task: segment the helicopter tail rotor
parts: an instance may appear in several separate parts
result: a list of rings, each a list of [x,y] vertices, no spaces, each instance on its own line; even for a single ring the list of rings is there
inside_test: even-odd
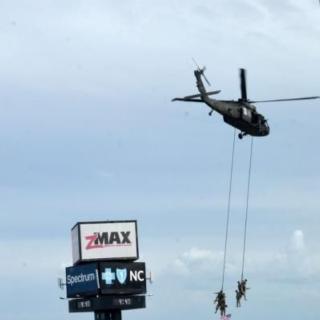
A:
[[[211,86],[211,84],[205,75],[204,72],[206,69],[206,68],[204,65],[203,68],[200,68],[200,67],[194,58],[192,58],[193,61],[196,66],[198,71],[204,79],[209,86]]]

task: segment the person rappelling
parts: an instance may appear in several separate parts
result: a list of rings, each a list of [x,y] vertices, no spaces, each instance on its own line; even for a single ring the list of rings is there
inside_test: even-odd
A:
[[[247,279],[243,279],[245,280],[241,280],[240,285],[241,289],[241,293],[244,298],[244,300],[248,300],[246,298],[246,290],[250,288],[247,287]]]
[[[241,281],[237,281],[237,290],[235,290],[236,294],[236,297],[237,307],[239,307],[241,306],[241,302],[242,296],[246,302],[247,299],[246,298],[246,292],[249,288],[247,286],[247,279],[242,279]]]
[[[219,309],[220,311],[221,316],[224,316],[226,312],[226,307],[227,309],[225,294],[222,289],[218,292],[216,292],[216,297],[214,301],[215,305],[216,303],[216,308],[215,312],[216,314]]]
[[[241,301],[242,295],[240,291],[239,290],[235,290],[236,294],[236,307],[241,307]]]

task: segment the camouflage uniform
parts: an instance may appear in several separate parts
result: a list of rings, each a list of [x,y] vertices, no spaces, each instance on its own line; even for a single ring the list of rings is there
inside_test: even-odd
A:
[[[226,312],[226,310],[227,306],[225,301],[224,299],[221,303],[220,308],[220,313],[221,317],[224,316],[225,316]]]
[[[245,300],[247,300],[246,297],[246,292],[247,288],[246,283],[247,285],[247,279],[243,279],[245,280],[242,280],[240,285],[241,287],[241,293],[243,296]]]
[[[225,295],[223,291],[221,290],[215,294],[217,294],[217,295],[214,301],[215,304],[216,302],[216,308],[215,312],[216,314],[218,310],[220,310],[221,316],[225,315],[226,307],[227,307],[225,299]]]
[[[239,290],[235,290],[236,294],[236,305],[237,307],[241,307],[241,299],[242,295],[240,291]]]

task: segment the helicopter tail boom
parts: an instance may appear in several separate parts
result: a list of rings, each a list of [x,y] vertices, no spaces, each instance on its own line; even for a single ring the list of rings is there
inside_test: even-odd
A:
[[[175,98],[170,101],[182,101],[204,102],[201,98],[201,94],[193,94],[195,95],[191,95],[180,98]],[[221,90],[218,90],[214,91],[206,92],[207,95],[213,95],[217,94],[221,92]]]

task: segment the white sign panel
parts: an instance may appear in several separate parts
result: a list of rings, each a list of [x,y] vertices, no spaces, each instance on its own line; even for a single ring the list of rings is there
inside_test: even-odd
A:
[[[134,260],[138,259],[137,224],[136,226],[136,221],[107,221],[109,222],[79,223],[72,229],[73,251],[73,259],[74,263],[85,261],[100,260]]]
[[[79,225],[76,225],[72,230],[71,236],[72,238],[72,250],[73,262],[79,261],[80,259],[80,255],[79,232]]]

